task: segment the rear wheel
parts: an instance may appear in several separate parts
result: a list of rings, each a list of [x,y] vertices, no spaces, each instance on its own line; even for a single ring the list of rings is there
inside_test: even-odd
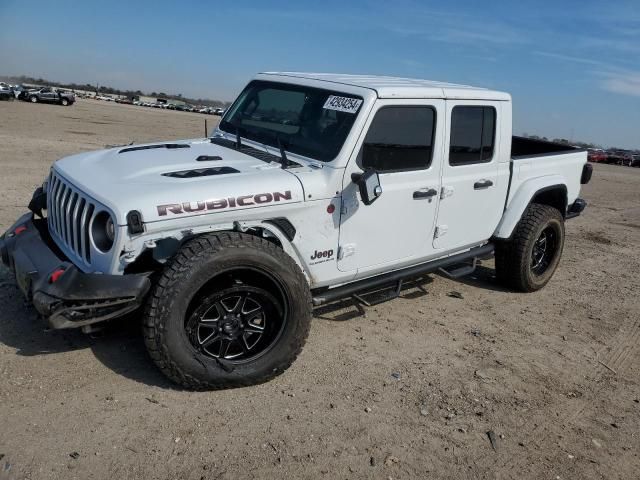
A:
[[[151,356],[163,373],[173,381],[185,387],[195,389],[212,389],[250,385],[267,381],[287,369],[302,349],[309,330],[311,317],[311,297],[307,282],[298,265],[279,247],[259,237],[237,233],[220,233],[196,238],[185,244],[162,274],[149,301],[145,321],[145,342]]]
[[[553,275],[559,263],[564,243],[564,220],[560,212],[551,206],[534,203],[530,205],[517,226],[510,240],[497,243],[495,260],[497,277],[502,283],[511,288],[526,292],[530,292],[538,290],[545,286]]]

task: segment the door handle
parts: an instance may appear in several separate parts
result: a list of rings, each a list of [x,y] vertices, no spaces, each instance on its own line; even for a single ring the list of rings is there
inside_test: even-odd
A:
[[[478,181],[474,183],[474,189],[476,190],[485,189],[490,187],[493,186],[493,182],[490,180],[484,180],[484,179]]]
[[[420,199],[431,198],[437,195],[438,193],[439,192],[435,189],[431,188],[427,189],[423,189],[419,190],[413,192],[413,199]]]

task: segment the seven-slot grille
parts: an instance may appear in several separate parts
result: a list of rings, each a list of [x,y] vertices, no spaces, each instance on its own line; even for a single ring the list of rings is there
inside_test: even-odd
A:
[[[96,205],[92,200],[61,177],[52,171],[48,182],[47,197],[47,212],[49,231],[53,237],[66,247],[66,254],[73,253],[77,259],[87,266],[91,264],[91,257],[90,234],[89,230],[92,217],[96,212]]]

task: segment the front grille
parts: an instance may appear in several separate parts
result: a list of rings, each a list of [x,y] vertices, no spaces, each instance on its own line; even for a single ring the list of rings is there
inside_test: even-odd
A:
[[[96,203],[60,176],[52,171],[48,182],[47,197],[47,214],[49,230],[52,236],[68,255],[76,257],[70,259],[82,262],[86,267],[91,265],[90,225],[92,217],[96,213]]]

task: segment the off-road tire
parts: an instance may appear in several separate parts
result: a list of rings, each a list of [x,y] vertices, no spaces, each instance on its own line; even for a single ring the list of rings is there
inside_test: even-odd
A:
[[[509,240],[496,242],[495,257],[496,277],[505,287],[524,292],[532,292],[543,288],[552,277],[558,265],[561,256],[565,238],[564,219],[561,213],[557,209],[547,205],[533,203],[528,207]],[[550,229],[557,237],[552,258],[544,271],[537,275],[532,267],[532,255],[535,243],[546,229]]]
[[[34,96],[29,97],[29,101],[32,103],[38,103],[38,101],[39,101],[37,96],[33,95]]]
[[[172,381],[188,389],[207,390],[245,386],[262,383],[280,374],[290,366],[299,354],[308,336],[312,314],[311,294],[305,277],[296,262],[277,245],[256,236],[232,232],[224,232],[197,237],[184,244],[160,275],[147,303],[144,321],[145,344],[152,359],[164,374]],[[211,283],[231,269],[240,266],[259,269],[266,272],[277,280],[286,298],[287,317],[282,332],[271,348],[255,360],[239,364],[223,359],[210,357],[197,350],[190,342],[184,327],[188,309],[198,302],[198,295],[205,289],[211,289]],[[218,286],[214,283],[214,295]]]

